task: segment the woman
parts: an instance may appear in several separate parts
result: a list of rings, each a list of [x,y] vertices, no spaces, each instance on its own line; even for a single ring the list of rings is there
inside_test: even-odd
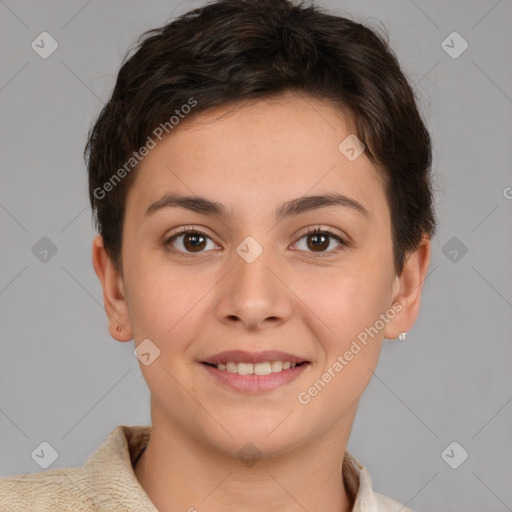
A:
[[[118,426],[83,467],[54,470],[0,481],[1,510],[199,510],[407,511],[398,501],[374,492],[368,470],[346,449],[357,406],[377,364],[383,339],[403,339],[417,318],[435,224],[430,178],[431,144],[412,91],[387,43],[370,28],[311,6],[296,5],[286,0],[220,0],[188,13],[165,26],[145,34],[136,51],[122,66],[112,95],[89,134],[86,150],[90,198],[99,234],[93,241],[93,266],[102,285],[111,336],[122,343],[134,340],[141,370],[151,393],[152,426]]]

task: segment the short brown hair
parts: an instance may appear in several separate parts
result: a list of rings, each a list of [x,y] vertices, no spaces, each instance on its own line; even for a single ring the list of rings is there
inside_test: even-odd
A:
[[[298,91],[312,97],[331,100],[355,120],[355,135],[365,143],[367,154],[383,176],[391,217],[394,264],[396,273],[401,274],[407,252],[416,249],[424,234],[433,237],[436,227],[431,178],[431,140],[417,107],[414,93],[386,40],[373,29],[343,17],[328,14],[315,5],[296,4],[289,0],[218,0],[184,14],[160,28],[149,30],[140,36],[135,53],[123,62],[112,94],[89,133],[84,153],[89,173],[89,196],[98,232],[102,235],[105,249],[116,268],[122,272],[121,249],[126,195],[138,167],[133,155],[146,145],[159,126],[169,127],[185,105],[194,105],[190,117],[213,107],[276,96],[286,91]],[[132,160],[133,172],[126,168],[126,163]]]

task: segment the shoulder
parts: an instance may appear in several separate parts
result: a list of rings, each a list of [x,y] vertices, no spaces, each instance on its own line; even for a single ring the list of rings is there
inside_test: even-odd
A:
[[[413,512],[413,511],[392,498],[381,494],[374,491],[371,477],[367,469],[356,457],[346,450],[344,459],[343,470],[343,477],[345,485],[349,493],[355,498],[353,510],[360,512]]]
[[[87,512],[95,510],[92,497],[87,494],[87,475],[82,467],[76,467],[44,471],[39,473],[30,473],[0,479],[0,508],[2,512],[41,511],[53,511],[57,510],[65,512],[72,511]]]
[[[391,498],[381,494],[375,492],[374,494],[378,507],[378,512],[413,512],[412,510],[406,507],[397,501]]]
[[[149,438],[151,427],[145,426],[130,426],[120,425],[111,432],[103,443],[87,460],[83,466],[48,470],[37,473],[28,473],[0,479],[0,512],[7,512],[95,512],[100,510],[104,512],[113,512],[128,510],[132,512],[157,512],[133,472],[132,462]]]

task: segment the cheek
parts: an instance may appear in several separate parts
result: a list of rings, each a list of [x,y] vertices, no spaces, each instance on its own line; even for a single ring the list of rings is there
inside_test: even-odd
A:
[[[355,404],[370,380],[378,361],[383,339],[383,330],[379,319],[381,314],[385,312],[389,283],[383,278],[382,269],[375,269],[361,263],[360,268],[340,269],[335,278],[332,274],[330,279],[317,279],[310,283],[304,283],[302,290],[304,301],[313,313],[308,314],[312,324],[308,327],[316,333],[323,355],[319,357],[318,364],[314,369],[310,385],[316,387],[310,391],[314,394],[321,390],[322,398],[314,399],[316,404],[312,409],[319,413],[324,403]]]
[[[148,260],[138,262],[132,267],[130,292],[130,314],[135,340],[151,339],[161,348],[162,352],[175,354],[183,351],[196,336],[198,327],[204,324],[206,312],[204,309],[207,303],[208,292],[212,289],[217,279],[212,274],[201,274],[191,266],[187,268],[162,264],[156,257],[152,261]]]
[[[378,274],[362,268],[358,269],[346,267],[335,274],[331,273],[327,276],[301,279],[300,287],[297,294],[310,311],[309,317],[316,320],[317,324],[322,327],[326,339],[332,339],[335,345],[349,341],[366,327],[373,325],[386,306],[386,299],[389,292],[387,282]]]
[[[372,330],[385,308],[386,284],[377,280],[353,276],[323,281],[316,280],[314,288],[310,286],[308,295],[303,288],[304,301],[309,309],[310,329],[316,334],[320,348],[323,352],[313,370],[311,378],[303,392],[302,399],[309,399],[309,404],[305,411],[309,415],[330,415],[333,422],[337,415],[351,405],[355,405],[371,379],[373,371],[377,365],[382,344],[383,332]],[[328,406],[329,412],[326,412],[326,404],[332,404]],[[301,398],[297,397],[302,405]]]

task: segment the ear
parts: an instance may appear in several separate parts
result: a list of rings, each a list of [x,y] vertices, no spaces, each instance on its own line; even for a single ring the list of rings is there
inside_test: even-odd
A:
[[[398,303],[402,308],[401,310],[396,309],[397,313],[393,319],[386,326],[384,333],[384,337],[390,339],[396,339],[401,332],[406,332],[411,329],[415,322],[419,312],[420,305],[421,293],[426,276],[430,261],[431,249],[431,242],[428,236],[424,235],[420,243],[414,252],[408,254],[401,275],[395,277],[393,296],[392,304]]]
[[[92,250],[92,259],[94,270],[100,281],[103,289],[103,295],[105,310],[109,320],[109,332],[112,337],[118,341],[123,342],[133,339],[132,328],[126,298],[124,282],[122,275],[116,270],[104,248],[102,236],[98,235],[93,239]]]

